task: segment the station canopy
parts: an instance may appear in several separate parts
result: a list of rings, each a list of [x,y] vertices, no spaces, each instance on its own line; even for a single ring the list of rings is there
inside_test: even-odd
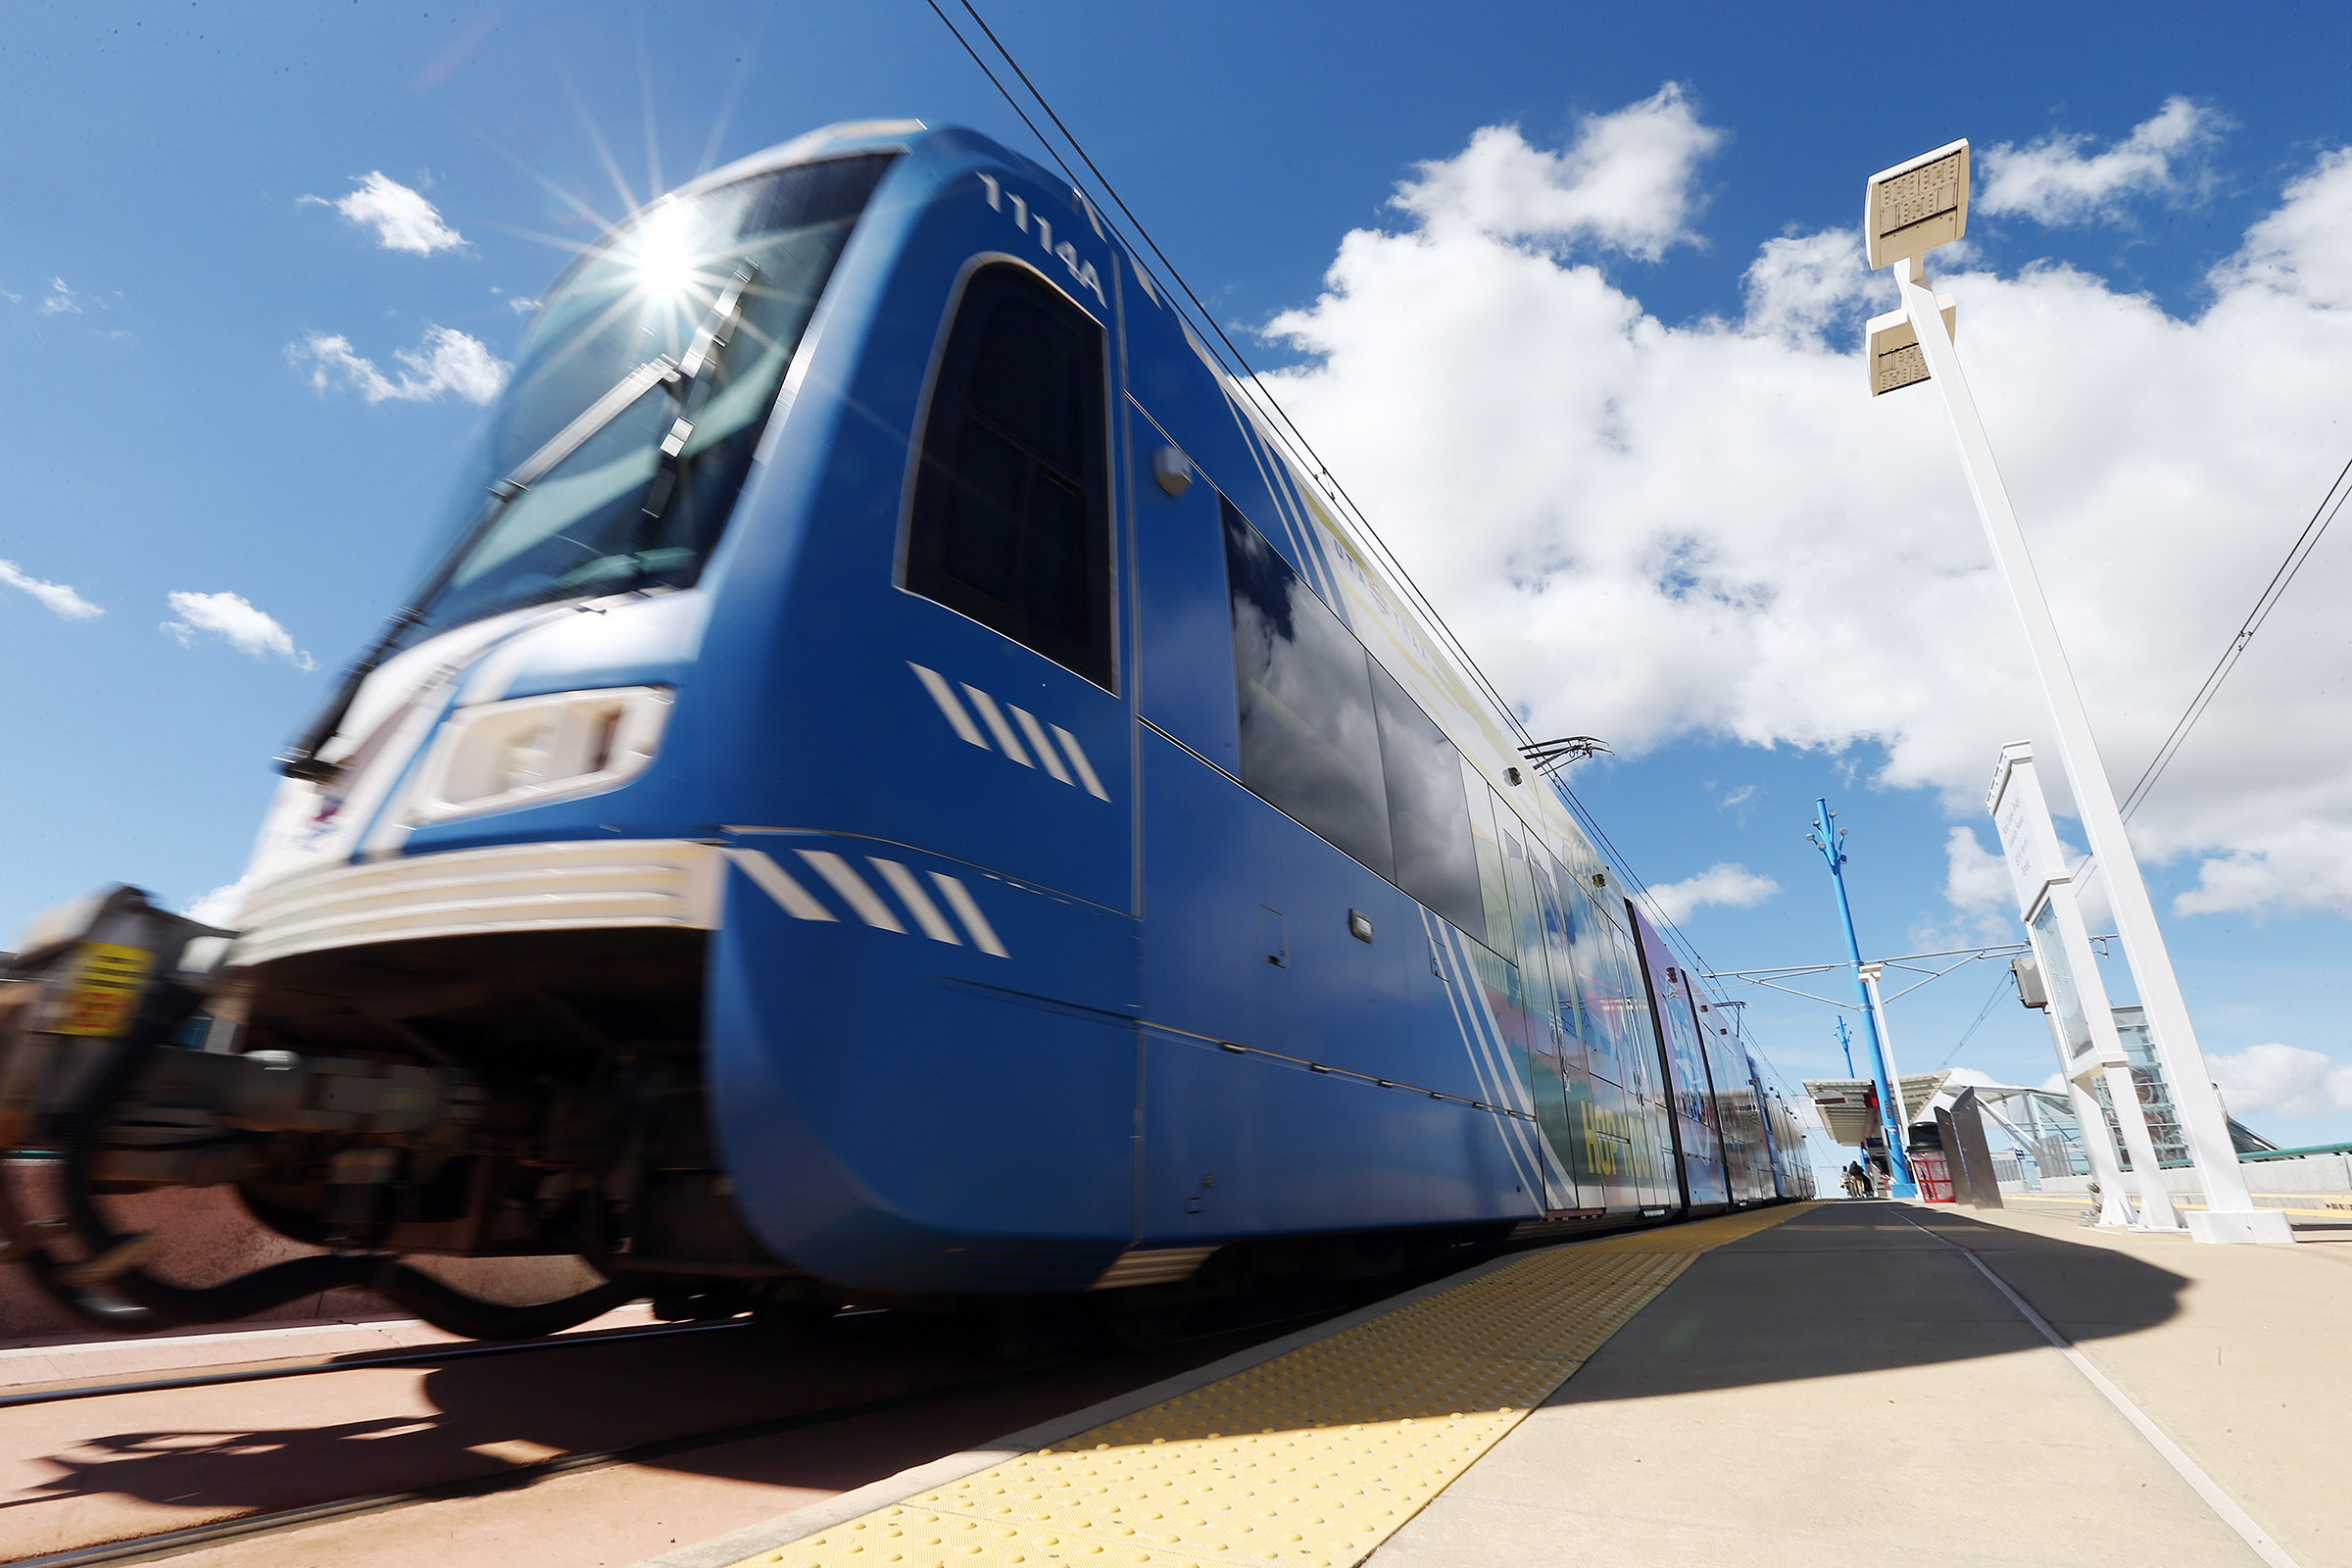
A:
[[[1875,1084],[1868,1078],[1804,1079],[1803,1086],[1832,1139],[1840,1146],[1860,1148],[1868,1138],[1880,1136],[1881,1126]],[[1930,1073],[1906,1075],[1900,1079],[1905,1128],[1914,1124],[1952,1074],[1949,1069]]]

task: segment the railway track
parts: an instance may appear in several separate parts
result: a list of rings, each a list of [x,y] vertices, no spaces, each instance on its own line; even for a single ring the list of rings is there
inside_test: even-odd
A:
[[[1030,1384],[1065,1369],[1069,1362],[1057,1363],[872,1399],[790,1414],[605,1450],[575,1453],[520,1465],[493,1474],[236,1517],[137,1538],[15,1560],[11,1568],[94,1568],[154,1560],[208,1546],[362,1515],[387,1512],[413,1505],[524,1489],[562,1476],[622,1464],[655,1462],[677,1454],[937,1402],[945,1398]]]
[[[403,1365],[436,1365],[454,1359],[508,1355],[536,1351],[585,1348],[624,1342],[636,1342],[757,1327],[756,1318],[737,1319],[478,1345],[459,1344],[424,1349],[352,1353],[304,1363],[246,1366],[179,1376],[116,1383],[59,1383],[0,1396],[0,1409],[101,1397],[248,1383]]]
[[[102,1537],[135,1517],[122,1510],[139,1495],[99,1462],[76,1493],[38,1499],[71,1505],[97,1497],[103,1517],[71,1521],[83,1542],[30,1555],[0,1554],[14,1568],[86,1568],[142,1562],[411,1507],[526,1490],[564,1477],[616,1466],[692,1469],[663,1463],[682,1455],[900,1413],[929,1429],[923,1409],[977,1396],[1043,1396],[1057,1378],[1072,1386],[1073,1409],[1116,1390],[1102,1385],[1107,1372],[1130,1388],[1357,1305],[1360,1298],[1177,1338],[1158,1350],[1046,1356],[1008,1369],[1001,1362],[960,1355],[938,1366],[942,1381],[744,1419],[740,1412],[639,1442],[593,1443],[543,1458],[512,1460],[486,1473],[433,1477],[409,1484],[361,1484],[340,1494],[279,1506],[251,1507],[185,1526]],[[711,1373],[735,1363],[757,1368],[759,1320],[743,1319],[524,1342],[385,1352],[293,1366],[263,1366],[118,1383],[35,1390],[0,1398],[0,1409],[161,1396],[167,1404],[150,1409],[135,1402],[108,1418],[112,1430],[144,1429],[131,1437],[57,1439],[69,1453],[74,1443],[121,1451],[162,1432],[166,1441],[261,1424],[254,1414],[203,1407],[198,1421],[174,1394],[339,1373],[432,1369],[457,1361],[469,1379],[502,1377],[499,1396],[527,1406],[534,1397],[527,1377],[509,1385],[496,1370],[469,1364],[502,1357],[528,1362],[545,1374],[548,1350],[603,1351],[604,1361],[566,1380],[605,1385],[616,1350],[638,1364],[611,1397],[628,1410],[674,1414],[675,1404],[708,1396]],[[809,1367],[833,1371],[870,1359],[874,1382],[901,1364],[899,1357],[938,1357],[942,1337],[920,1323],[889,1326],[868,1318],[810,1355]],[[387,1395],[352,1392],[340,1409],[325,1403],[301,1415],[324,1428],[351,1425],[348,1416],[382,1411]],[[743,1351],[710,1353],[732,1331],[747,1343]],[[449,1463],[453,1449],[408,1459],[418,1467]],[[226,1488],[217,1502],[190,1506],[235,1506]],[[552,1423],[541,1435],[555,1442],[562,1428]],[[989,1432],[1029,1424],[1010,1418]],[[620,1388],[645,1389],[634,1403]],[[700,1338],[704,1349],[675,1345]]]

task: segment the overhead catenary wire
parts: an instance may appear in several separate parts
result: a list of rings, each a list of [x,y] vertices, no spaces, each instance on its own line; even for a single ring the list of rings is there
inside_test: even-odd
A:
[[[2352,477],[2352,460],[2347,460],[2282,561],[2149,764],[2121,807],[2122,817],[2130,818],[2155,787],[2255,635],[2308,561],[2352,493],[2345,480]]]
[[[1534,745],[1536,737],[1371,522],[1359,504],[1338,479],[1244,354],[1027,73],[970,0],[956,2],[1099,187],[1104,201],[1095,203],[1100,218],[1127,248],[1132,265],[1159,281],[1181,317],[1187,301],[1235,386],[1256,407],[1269,431],[1346,514],[1417,611],[1426,617],[1514,737],[1522,744]],[[1701,973],[1710,967],[1564,780],[1554,775],[1548,780],[1576,819],[1595,838],[1620,873],[1656,917],[1667,939]],[[1072,185],[1083,195],[1087,183],[938,0],[924,2],[974,62]],[[1150,268],[1103,207],[1104,202],[1123,218],[1159,267]],[[1787,1077],[1750,1039],[1752,1048],[1787,1093]]]
[[[1265,414],[1280,424],[1277,433],[1364,534],[1419,611],[1429,618],[1522,742],[1533,744],[1535,738],[1391,549],[1239,348],[1032,80],[969,0],[957,1],[1095,178],[1105,195],[1131,224],[1204,325],[1231,357],[1228,373],[1238,367],[1237,384],[1245,381]],[[1016,111],[1075,186],[1081,181],[1015,102]],[[1010,104],[1013,97],[957,30],[958,39]],[[925,1],[952,30],[956,30],[935,0]]]
[[[1989,995],[1967,1030],[1963,1032],[1954,1046],[1937,1064],[1938,1069],[1949,1065],[1990,1014],[2009,983],[2009,971],[2003,970],[1996,979]]]

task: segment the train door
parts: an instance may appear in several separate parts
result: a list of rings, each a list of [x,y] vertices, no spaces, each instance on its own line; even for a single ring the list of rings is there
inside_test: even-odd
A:
[[[1638,1208],[1650,1200],[1646,1168],[1655,1161],[1642,1151],[1646,1140],[1641,1091],[1641,1050],[1630,1024],[1634,998],[1625,974],[1616,926],[1597,901],[1580,892],[1574,913],[1578,926],[1573,948],[1577,975],[1593,1026],[1588,1047],[1592,1100],[1588,1114],[1587,1141],[1610,1209]]]
[[[1548,912],[1537,889],[1549,880],[1547,867],[1539,872],[1539,860],[1549,857],[1530,839],[1513,810],[1497,802],[1494,810],[1513,911],[1513,937],[1518,956],[1526,1045],[1524,1085],[1547,1144],[1555,1147],[1552,1131],[1558,1128],[1561,1142],[1567,1141],[1567,1110],[1564,1083],[1564,1044],[1559,994],[1551,967]],[[1585,1206],[1564,1160],[1545,1160],[1546,1207],[1556,1210]],[[1566,982],[1573,997],[1572,974]]]
[[[1626,1087],[1636,1103],[1636,1136],[1643,1162],[1643,1203],[1650,1206],[1682,1203],[1684,1200],[1664,1052],[1644,976],[1644,967],[1636,943],[1623,926],[1611,933],[1628,994],[1625,1014],[1631,1069]],[[1622,906],[1631,917],[1631,906]]]
[[[1077,303],[1025,266],[995,262],[966,277],[939,359],[909,509],[902,580],[908,593],[949,612],[926,615],[930,636],[906,665],[956,741],[964,786],[934,791],[934,810],[956,811],[938,797],[960,797],[975,860],[1120,909],[1132,908],[1130,741],[1121,682],[1104,327]]]
[[[1598,1209],[1605,1205],[1605,1193],[1592,1166],[1582,1129],[1581,1110],[1591,1104],[1592,1095],[1586,1041],[1592,1029],[1575,972],[1572,955],[1573,926],[1569,901],[1578,897],[1568,873],[1556,858],[1539,850],[1530,858],[1544,919],[1544,946],[1555,999],[1550,1030],[1561,1093],[1556,1102],[1538,1104],[1546,1137],[1565,1165],[1580,1208]]]

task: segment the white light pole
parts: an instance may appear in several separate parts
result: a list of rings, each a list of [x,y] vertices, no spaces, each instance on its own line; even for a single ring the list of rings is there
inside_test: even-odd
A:
[[[2003,747],[1987,798],[2033,955],[2034,970],[2059,1050],[2060,1071],[2096,1115],[2096,1102],[2088,1090],[2094,1080],[2105,1081],[2140,1195],[2139,1229],[2180,1231],[2177,1210],[2163,1183],[2145,1108],[2138,1097],[2078,901],[2074,875],[2059,841],[2039,782],[2031,743],[2020,741]],[[2021,986],[2021,1000],[2035,1004]]]
[[[1880,317],[1869,324],[1873,395],[1931,379],[1940,387],[1961,452],[1964,470],[1997,566],[2012,594],[2054,721],[2058,749],[2093,857],[2106,871],[2113,911],[2208,1207],[2188,1219],[2198,1242],[2293,1242],[2286,1215],[2254,1206],[2219,1101],[2056,628],[1965,378],[1945,306],[1927,286],[1921,260],[1927,252],[1965,234],[1970,150],[1964,139],[1871,176],[1866,191],[1865,234],[1872,268],[1893,268],[1904,307],[1899,318]]]
[[[1894,1102],[1894,1120],[1907,1140],[1910,1121],[1910,1113],[1880,989],[1883,965],[1874,961],[1859,965],[1858,972],[1872,1015],[1886,1072]]]

